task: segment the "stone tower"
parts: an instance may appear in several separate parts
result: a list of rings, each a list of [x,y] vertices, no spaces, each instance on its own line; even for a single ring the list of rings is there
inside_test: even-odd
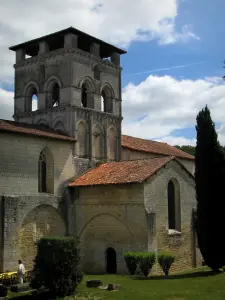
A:
[[[15,88],[14,121],[26,123],[52,129],[75,138],[76,144],[73,150],[74,157],[91,160],[120,160],[121,154],[121,124],[122,120],[121,101],[121,78],[120,55],[127,52],[71,27],[64,30],[11,47],[10,50],[16,51],[15,78]]]

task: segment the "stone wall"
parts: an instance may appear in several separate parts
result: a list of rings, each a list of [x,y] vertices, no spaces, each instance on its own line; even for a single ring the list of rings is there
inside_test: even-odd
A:
[[[61,195],[64,189],[64,184],[75,175],[75,170],[72,158],[72,143],[56,140],[31,136],[27,136],[18,134],[4,133],[0,133],[0,154],[1,158],[0,163],[0,194],[11,195],[25,194],[28,195],[38,195],[38,163],[40,152],[46,147],[51,151],[54,161],[54,193],[57,195]]]
[[[0,195],[0,272],[4,271],[3,270],[3,264],[4,248],[4,197],[1,197]]]
[[[151,153],[149,153],[141,151],[133,150],[123,147],[122,148],[122,155],[121,153],[122,160],[131,160],[147,158],[164,157],[166,156],[164,155],[157,154]],[[182,158],[178,158],[178,159],[188,170],[190,172],[193,174],[194,174],[194,170],[195,166],[194,160],[191,160]]]
[[[113,247],[117,253],[117,257],[118,273],[127,273],[127,269],[125,265],[123,254],[124,251],[137,251],[141,249],[146,251],[148,247],[148,233],[145,209],[143,203],[143,184],[137,185],[96,186],[96,187],[79,188],[76,192],[76,197],[75,204],[77,233],[81,240],[82,256],[82,263],[85,272],[96,273],[104,273],[106,269],[105,252],[108,247]]]
[[[53,235],[62,236],[66,234],[67,228],[66,223],[61,216],[60,205],[61,198],[48,195],[37,196],[5,196],[4,209],[5,213],[4,218],[4,251],[3,258],[4,262],[3,269],[4,271],[17,269],[17,263],[18,259],[22,259],[26,269],[32,268],[32,260],[34,259],[36,252],[36,247],[34,243],[41,237],[44,236]]]
[[[194,180],[174,161],[172,161],[164,168],[159,171],[156,175],[149,179],[145,186],[145,206],[147,211],[152,212],[156,211],[156,222],[157,244],[157,251],[171,251],[176,257],[176,261],[172,267],[172,271],[181,270],[193,267],[193,261],[196,255],[196,263],[199,267],[201,263],[201,259],[196,248],[196,241],[193,242],[192,221],[192,209],[196,206],[195,189]],[[181,223],[181,232],[170,232],[168,226],[168,209],[167,188],[169,180],[174,178],[178,181],[180,188]]]

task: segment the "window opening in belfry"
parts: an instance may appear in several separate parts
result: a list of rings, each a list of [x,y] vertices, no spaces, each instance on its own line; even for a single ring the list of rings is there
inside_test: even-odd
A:
[[[85,86],[83,84],[82,89],[82,96],[81,103],[82,107],[86,108],[87,106],[87,90]]]
[[[52,90],[52,103],[53,107],[59,106],[60,91],[59,86],[57,83],[55,83]]]

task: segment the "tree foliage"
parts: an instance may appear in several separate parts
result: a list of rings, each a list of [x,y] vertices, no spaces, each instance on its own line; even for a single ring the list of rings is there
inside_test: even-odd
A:
[[[79,254],[78,241],[76,238],[70,237],[43,237],[38,241],[37,246],[37,254],[35,259],[34,272],[34,277],[30,285],[35,289],[39,289],[43,288],[48,291],[49,291],[52,296],[63,296],[72,295],[75,291],[78,282],[77,273],[79,270],[79,262],[80,258]]]
[[[224,198],[225,192],[225,168],[224,153],[219,143],[214,124],[211,118],[210,112],[207,106],[202,110],[200,111],[197,117],[197,124],[196,128],[197,134],[197,141],[195,155],[195,175],[196,187],[197,209],[196,229],[199,247],[205,262],[212,270],[217,270],[225,264],[225,248],[223,239],[225,222],[224,219],[224,212],[225,202]]]
[[[169,271],[171,267],[175,260],[175,256],[170,253],[166,253],[166,252],[164,253],[159,253],[158,256],[158,262],[161,268],[166,276],[169,275]]]

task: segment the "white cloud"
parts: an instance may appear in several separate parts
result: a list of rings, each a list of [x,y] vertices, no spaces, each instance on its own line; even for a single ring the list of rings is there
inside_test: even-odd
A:
[[[123,133],[146,138],[156,139],[160,141],[166,141],[171,144],[195,144],[195,139],[189,140],[184,137],[175,137],[170,134],[175,130],[194,126],[196,123],[196,117],[199,111],[207,104],[211,111],[213,121],[224,124],[218,131],[221,143],[225,144],[225,126],[224,120],[225,102],[225,85],[223,80],[219,78],[209,78],[194,80],[186,79],[182,80],[178,80],[169,76],[154,76],[150,75],[147,79],[138,85],[134,85],[130,83],[123,89],[123,113],[124,117],[123,128]]]
[[[178,0],[139,0],[138,2],[134,0],[66,0],[62,1],[58,0],[20,1],[9,0],[0,2],[0,80],[6,80],[13,75],[13,70],[14,54],[8,50],[9,46],[59,30],[67,27],[72,26],[115,44],[126,47],[134,40],[140,40],[144,41],[154,39],[158,40],[159,43],[164,44],[174,43],[178,41],[186,41],[190,39],[198,38],[192,31],[190,26],[184,25],[178,33],[175,28],[175,23],[178,12]]]
[[[13,113],[14,101],[14,92],[10,92],[5,90],[1,88],[0,89],[0,119],[5,119],[12,120]]]

